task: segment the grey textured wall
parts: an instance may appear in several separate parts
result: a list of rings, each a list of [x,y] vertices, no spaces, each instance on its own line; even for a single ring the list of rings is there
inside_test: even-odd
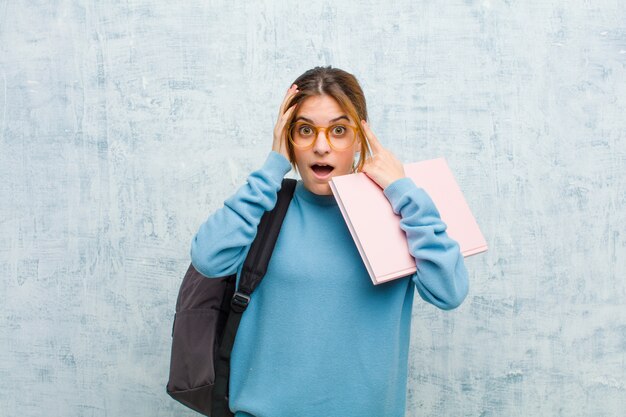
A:
[[[384,5],[371,2],[206,2],[23,1],[0,1],[0,416],[193,416],[165,395],[173,311],[178,285],[189,261],[189,241],[202,221],[262,163],[270,149],[273,124],[285,91],[298,74],[316,65],[331,65],[353,72],[363,85],[368,100],[372,127],[384,143],[404,161],[446,156],[490,244],[489,252],[466,259],[471,281],[470,293],[462,307],[447,313],[415,299],[408,391],[407,416],[621,416],[626,408],[626,119],[626,4],[617,0],[579,1],[397,1]]]

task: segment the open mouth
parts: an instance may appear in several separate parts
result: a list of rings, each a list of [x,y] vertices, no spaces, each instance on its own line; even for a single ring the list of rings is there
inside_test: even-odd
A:
[[[334,167],[330,165],[322,164],[312,164],[311,168],[317,178],[322,179],[327,178],[331,173],[334,169]]]

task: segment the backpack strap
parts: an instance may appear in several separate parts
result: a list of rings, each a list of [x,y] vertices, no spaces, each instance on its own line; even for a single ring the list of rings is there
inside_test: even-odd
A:
[[[238,288],[233,298],[234,305],[230,304],[233,309],[246,308],[251,294],[261,281],[267,270],[267,267],[275,246],[282,224],[295,189],[296,180],[288,179],[284,179],[281,189],[278,194],[278,198],[274,209],[264,214],[258,228],[257,237],[252,244],[243,266]]]
[[[213,392],[211,417],[217,417],[232,416],[228,404],[228,391],[230,371],[230,358],[236,334],[242,315],[249,303],[251,294],[264,277],[283,221],[294,192],[297,181],[293,179],[283,179],[275,207],[264,214],[258,227],[257,234],[245,259],[240,278],[239,285],[231,300],[231,309],[225,327],[215,365],[215,382]]]

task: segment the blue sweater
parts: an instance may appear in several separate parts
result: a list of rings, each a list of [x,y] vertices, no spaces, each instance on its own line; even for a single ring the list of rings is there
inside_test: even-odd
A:
[[[253,294],[238,330],[231,358],[230,407],[237,417],[404,417],[411,313],[415,287],[424,300],[444,310],[454,309],[462,302],[468,292],[468,276],[458,243],[450,238],[430,197],[408,177],[393,181],[384,191],[395,212],[402,216],[401,227],[407,234],[410,252],[418,261],[418,272],[374,287],[333,196],[317,195],[307,190],[299,180],[280,232],[266,275]],[[237,272],[237,279],[263,213],[274,208],[282,179],[291,167],[284,155],[271,151],[261,169],[251,173],[247,182],[202,224],[191,244],[191,256],[194,267],[205,276],[220,277]]]

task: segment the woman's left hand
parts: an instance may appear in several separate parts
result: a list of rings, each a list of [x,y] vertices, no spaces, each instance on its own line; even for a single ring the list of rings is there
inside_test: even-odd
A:
[[[389,151],[382,146],[364,119],[361,122],[371,149],[373,155],[367,158],[362,170],[366,174],[380,186],[383,190],[389,185],[396,180],[406,176],[404,170],[403,164]]]

